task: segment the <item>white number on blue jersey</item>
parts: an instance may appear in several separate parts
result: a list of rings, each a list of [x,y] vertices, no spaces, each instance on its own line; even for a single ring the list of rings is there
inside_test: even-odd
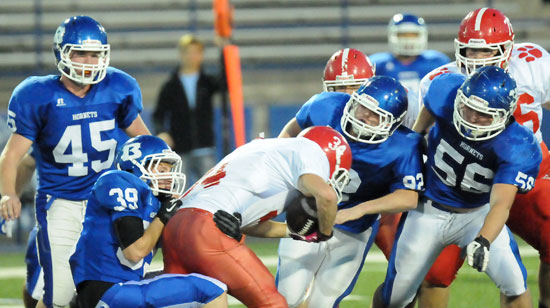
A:
[[[419,172],[416,176],[410,175],[403,177],[403,185],[407,188],[411,190],[416,190],[420,191],[423,190],[424,184],[423,178],[423,174]]]
[[[72,164],[68,169],[68,176],[86,176],[88,173],[88,168],[84,165],[88,160],[88,154],[83,152],[82,141],[82,130],[81,125],[72,125],[67,126],[60,140],[52,152],[56,163],[61,163]],[[113,139],[101,140],[101,132],[115,129],[115,119],[89,123],[89,129],[92,147],[99,152],[104,151],[109,151],[108,157],[106,161],[95,160],[91,162],[92,169],[97,173],[112,166],[116,149],[117,141]],[[71,154],[65,154],[70,145],[71,149]]]
[[[16,115],[13,111],[9,110],[8,109],[7,125],[9,129],[13,132],[16,132],[17,128],[16,129],[16,124],[15,119]]]
[[[456,162],[459,166],[461,166],[465,158],[442,138],[440,144],[437,146],[434,161],[435,166],[434,171],[437,176],[448,186],[453,187],[457,185],[456,181],[457,177],[456,171],[462,170],[462,168],[453,168],[443,160],[444,154],[445,154]],[[483,167],[477,163],[469,163],[464,170],[464,175],[460,184],[462,190],[473,193],[486,193],[490,191],[490,186],[486,184],[481,183],[474,180],[475,175],[477,174],[487,179],[492,179],[495,173],[490,169]],[[445,174],[441,174],[442,171]]]
[[[349,172],[350,182],[344,188],[342,192],[342,198],[341,202],[348,201],[350,195],[356,193],[361,184],[361,179],[358,174],[354,169],[350,169]]]
[[[522,172],[518,172],[518,173],[515,179],[516,182],[522,191],[530,191],[533,187],[533,186],[535,179],[532,177]]]
[[[112,188],[109,192],[109,196],[112,196],[116,194],[117,198],[117,202],[121,204],[120,206],[114,206],[114,210],[118,211],[122,211],[126,209],[134,210],[138,208],[137,201],[138,203],[138,194],[137,189],[133,188],[126,188],[123,193],[122,188]]]

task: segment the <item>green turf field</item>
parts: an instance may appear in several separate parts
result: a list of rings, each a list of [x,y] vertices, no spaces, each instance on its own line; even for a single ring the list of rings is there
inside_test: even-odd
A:
[[[499,292],[486,275],[478,272],[465,265],[459,273],[458,278],[452,286],[450,308],[475,307],[499,307]],[[24,255],[20,253],[0,253],[0,307],[7,308],[23,307],[20,300],[21,289],[24,279]],[[368,307],[375,288],[383,281],[387,264],[375,246],[369,256],[355,288],[351,295],[339,306],[343,308]],[[527,249],[526,243],[520,243],[522,253],[526,251],[523,260],[528,272],[528,281],[534,303],[538,301],[537,277],[539,261],[538,257],[532,249]],[[259,256],[265,259],[274,274],[276,269],[276,257],[277,241],[265,241],[254,239],[248,241],[250,246],[254,249]],[[244,307],[231,299],[231,307]],[[160,263],[161,258],[157,256],[155,260]]]

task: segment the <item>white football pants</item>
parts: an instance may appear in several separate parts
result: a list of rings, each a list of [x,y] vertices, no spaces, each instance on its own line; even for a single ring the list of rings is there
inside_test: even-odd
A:
[[[461,247],[465,247],[474,240],[482,226],[486,216],[490,208],[488,204],[467,213],[453,213],[438,209],[432,205],[432,200],[426,199],[421,201],[416,209],[408,212],[404,223],[396,236],[396,246],[391,255],[385,280],[382,294],[384,302],[390,307],[403,307],[412,301],[420,284],[443,248],[450,244],[456,244]],[[490,256],[487,270],[487,274],[506,296],[520,295],[526,291],[526,272],[519,255],[519,251],[516,243],[508,228],[505,226],[490,246]]]
[[[281,239],[279,246],[279,262],[276,279],[278,291],[286,298],[289,307],[298,307],[307,297],[308,307],[322,308],[327,307],[336,307],[341,300],[352,291],[358,276],[361,271],[364,260],[374,240],[378,227],[378,221],[373,226],[360,234],[356,234],[334,228],[333,237],[326,242],[316,243],[309,243],[288,238]]]
[[[38,246],[40,264],[44,272],[44,292],[43,301],[47,306],[62,307],[68,305],[72,298],[75,292],[75,287],[69,263],[69,258],[73,252],[82,230],[82,225],[84,218],[87,201],[73,201],[62,199],[56,199],[52,198],[47,199],[46,212],[45,218],[42,213],[37,213],[37,219],[39,223],[39,228],[37,240]]]

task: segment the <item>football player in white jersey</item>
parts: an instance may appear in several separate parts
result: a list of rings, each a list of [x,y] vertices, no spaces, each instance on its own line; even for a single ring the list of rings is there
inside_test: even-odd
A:
[[[16,87],[10,99],[7,123],[13,133],[0,157],[0,213],[6,219],[19,218],[21,204],[16,194],[17,166],[32,145],[35,156],[39,181],[35,200],[37,221],[40,227],[37,232],[39,259],[44,272],[44,295],[37,307],[62,307],[68,304],[73,296],[75,287],[72,281],[68,258],[80,234],[87,198],[96,179],[104,172],[112,168],[116,146],[121,137],[120,128],[129,135],[150,134],[139,114],[143,107],[140,88],[135,79],[126,73],[109,66],[110,50],[105,29],[90,16],[74,16],[63,21],[54,34],[54,54],[60,75],[36,76],[29,77]]]
[[[532,131],[540,144],[543,154],[543,158],[534,189],[526,194],[517,194],[507,224],[512,231],[517,234],[537,250],[540,254],[539,285],[540,294],[539,307],[550,308],[550,238],[547,233],[540,230],[550,230],[550,194],[544,192],[550,191],[550,180],[547,175],[550,169],[550,159],[547,148],[542,139],[540,128],[542,123],[543,107],[547,108],[550,103],[550,54],[537,44],[529,43],[515,44],[513,29],[509,19],[499,10],[491,8],[480,8],[467,14],[461,23],[455,43],[455,53],[456,61],[443,66],[428,74],[421,82],[421,100],[428,90],[432,81],[437,76],[451,71],[469,75],[478,67],[492,65],[507,69],[517,83],[519,98],[517,107],[514,113],[515,120]],[[448,300],[448,289],[463,261],[460,257],[460,249],[456,246],[449,246],[443,251],[428,274],[420,293],[420,307],[445,307]],[[422,128],[425,114],[421,111],[416,123]]]
[[[352,156],[350,147],[344,137],[334,129],[324,126],[317,126],[306,130],[297,138],[285,138],[257,139],[240,147],[226,157],[207,173],[184,194],[182,207],[165,227],[163,237],[163,253],[166,273],[198,273],[218,279],[227,285],[229,293],[249,307],[288,307],[285,299],[277,290],[273,276],[252,250],[245,245],[245,239],[240,230],[249,235],[265,237],[289,237],[289,233],[285,223],[279,223],[269,220],[285,211],[287,197],[299,191],[305,195],[314,197],[317,205],[319,228],[315,233],[299,239],[314,242],[325,241],[331,238],[338,203],[343,188],[348,182]],[[223,231],[217,220],[220,212],[232,214],[241,219],[241,227],[231,232]]]

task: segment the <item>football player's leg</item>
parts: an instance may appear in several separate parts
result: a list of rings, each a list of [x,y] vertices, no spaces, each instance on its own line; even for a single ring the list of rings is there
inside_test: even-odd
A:
[[[298,307],[305,299],[306,293],[315,275],[327,253],[327,243],[309,243],[288,238],[282,238],[280,242],[278,250],[279,258],[276,280],[277,289],[285,298],[290,307]]]
[[[433,207],[430,202],[421,201],[417,209],[407,212],[405,218],[401,220],[390,259],[384,283],[377,291],[373,300],[375,307],[404,307],[412,301],[423,279],[438,255],[445,246],[442,240],[445,226],[452,217],[451,213],[441,211]]]
[[[223,308],[227,307],[226,285],[215,279],[197,274],[182,275],[178,274],[164,274],[151,279],[139,281],[131,281],[120,284],[115,284],[106,291],[101,298],[98,307],[117,307],[124,308],[147,307],[193,307],[198,306],[208,308]]]
[[[391,253],[397,229],[401,215],[401,213],[397,213],[393,214],[381,214],[381,217],[379,221],[379,227],[378,232],[376,236],[375,243],[380,249],[388,260]]]
[[[44,272],[44,291],[43,302],[47,307],[58,306],[62,307],[68,305],[73,297],[75,288],[68,260],[80,235],[85,209],[84,202],[78,202],[52,198],[48,201],[44,198],[37,197],[37,202],[43,202],[40,207],[37,204],[37,214],[39,226],[38,237],[38,246],[40,262]]]
[[[23,300],[26,308],[35,308],[38,300],[42,299],[44,285],[43,272],[38,259],[38,252],[36,242],[37,230],[39,229],[35,226],[29,234],[25,259],[27,275],[25,284],[23,288]]]
[[[539,308],[550,308],[550,264],[542,262],[541,261],[539,269],[539,285],[540,295],[539,304]]]
[[[418,297],[418,302],[419,308],[426,308],[447,307],[451,290],[448,288],[455,278],[458,271],[464,262],[464,258],[461,257],[461,248],[456,245],[449,245],[442,251],[430,269],[423,282]]]
[[[548,232],[540,232],[540,230],[550,230],[550,194],[547,193],[550,191],[550,178],[543,177],[535,181],[535,188],[526,194],[518,194],[512,207],[507,224],[513,233],[517,234],[539,252],[540,259],[539,278],[539,285],[540,295],[539,306],[550,308],[550,236]]]
[[[510,230],[505,226],[494,241],[490,245],[490,257],[487,269],[487,274],[499,288],[503,295],[501,303],[501,307],[531,307],[531,299],[527,287],[527,273],[520,256],[517,244]]]
[[[315,276],[310,294],[308,300],[308,307],[337,307],[344,297],[351,293],[359,275],[361,272],[365,258],[373,243],[378,226],[378,222],[374,226],[359,234],[350,233],[336,229],[332,238],[326,243],[328,251],[325,259]]]
[[[218,229],[213,221],[211,213],[195,209],[182,209],[171,220],[166,227],[163,243],[168,250],[165,270],[171,272],[175,267],[171,265],[179,262],[185,270],[213,277],[225,283],[228,287],[229,293],[241,301],[248,307],[288,307],[283,296],[277,292],[273,276],[251,249],[244,245],[244,236],[240,243],[225,235]],[[165,235],[171,234],[170,239]]]

